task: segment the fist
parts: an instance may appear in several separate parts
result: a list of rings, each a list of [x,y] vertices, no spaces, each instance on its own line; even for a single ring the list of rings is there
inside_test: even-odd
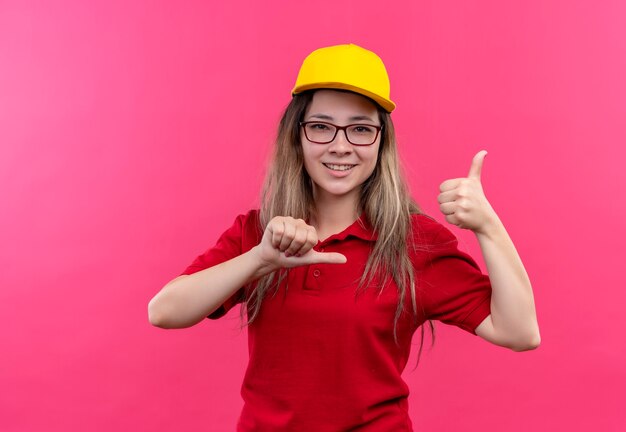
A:
[[[317,252],[312,248],[319,242],[316,230],[313,226],[309,225],[303,220],[290,217],[276,216],[269,222],[264,232],[263,237],[259,245],[260,257],[264,264],[276,269],[321,263],[340,264],[348,261],[344,255],[337,253],[325,253]]]
[[[497,216],[484,194],[481,182],[481,172],[483,163],[487,152],[483,150],[475,155],[472,161],[468,176],[463,178],[450,179],[441,183],[438,198],[440,209],[448,222],[461,228],[473,230],[476,233],[484,232],[487,226],[493,222]]]

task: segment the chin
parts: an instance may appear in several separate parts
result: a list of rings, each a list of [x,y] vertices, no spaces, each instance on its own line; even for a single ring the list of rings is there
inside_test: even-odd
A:
[[[352,194],[357,193],[359,188],[343,185],[317,185],[318,191],[331,196],[338,198],[348,196]]]

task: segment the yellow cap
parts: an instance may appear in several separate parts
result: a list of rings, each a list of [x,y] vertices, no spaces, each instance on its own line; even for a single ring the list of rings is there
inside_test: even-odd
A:
[[[346,44],[322,48],[313,52],[306,57],[300,69],[292,95],[314,89],[341,89],[359,93],[372,99],[384,108],[389,113],[395,109],[396,105],[390,99],[390,84],[386,69],[382,61],[375,53],[353,44]]]

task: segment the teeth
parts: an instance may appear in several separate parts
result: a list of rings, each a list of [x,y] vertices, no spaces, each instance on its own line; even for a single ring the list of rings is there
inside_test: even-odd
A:
[[[353,168],[355,166],[353,165],[341,165],[327,164],[323,164],[327,167],[333,170],[338,171],[345,171]]]

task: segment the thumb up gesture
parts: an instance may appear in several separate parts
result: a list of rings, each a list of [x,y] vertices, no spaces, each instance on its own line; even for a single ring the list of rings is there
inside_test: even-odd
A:
[[[477,233],[484,233],[486,228],[498,217],[484,194],[481,182],[481,170],[487,151],[482,150],[473,157],[468,177],[445,180],[440,186],[440,192],[438,199],[441,211],[448,222],[462,228],[471,230]]]

